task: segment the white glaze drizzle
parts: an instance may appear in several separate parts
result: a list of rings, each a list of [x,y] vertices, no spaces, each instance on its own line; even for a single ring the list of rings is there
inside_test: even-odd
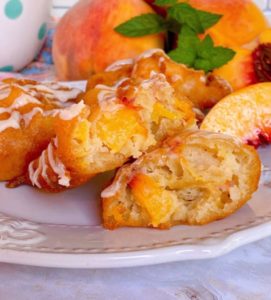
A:
[[[42,93],[46,95],[46,97],[50,99],[54,99],[58,102],[64,103],[68,101],[76,98],[82,91],[78,89],[74,88],[70,89],[66,87],[59,85],[56,83],[52,83],[48,82],[48,83],[39,84],[35,85],[30,85],[32,84],[21,86],[22,85],[13,84],[16,86],[35,97],[36,95],[37,97],[38,93]]]
[[[11,113],[9,118],[4,120],[0,120],[0,132],[1,132],[9,128],[19,129],[20,128],[20,124],[21,116],[19,112],[15,111]]]
[[[28,170],[29,178],[33,186],[38,186],[36,187],[41,188],[41,183],[40,185],[39,178],[41,177],[46,181],[48,185],[52,186],[52,182],[48,176],[47,171],[49,166],[58,177],[58,184],[62,186],[69,187],[70,185],[70,179],[66,174],[66,169],[64,165],[59,159],[60,158],[54,157],[54,148],[57,144],[57,140],[55,139],[48,145],[47,149],[43,151],[39,159],[38,160],[38,165],[35,171],[34,166],[35,161],[32,161],[29,165]],[[48,163],[46,161],[46,155],[47,153]]]
[[[28,104],[41,104],[41,102],[37,99],[29,95],[22,95],[15,99],[15,100],[10,107],[10,108],[14,109],[18,109],[19,108],[27,105]]]
[[[18,109],[30,103],[39,104],[40,102],[34,98],[28,95],[22,95],[16,99],[9,107],[0,107],[0,114],[7,113],[11,116],[7,119],[0,121],[0,132],[8,128],[13,128],[17,129],[20,128],[21,114],[20,112],[14,110]]]
[[[97,84],[95,87],[95,88],[103,90],[114,91],[116,91],[119,86],[124,82],[130,79],[131,78],[126,77],[124,78],[123,78],[119,80],[114,84],[116,85],[110,86],[109,86],[101,84]]]
[[[136,61],[140,61],[139,60],[148,58],[152,56],[157,53],[159,53],[163,54],[166,58],[167,56],[164,51],[164,50],[157,48],[153,48],[155,49],[151,49],[146,51],[139,55],[136,59]]]
[[[175,74],[171,76],[171,79],[173,83],[181,79],[182,78],[179,74]]]
[[[159,60],[159,66],[160,68],[165,61],[165,57],[160,57]]]
[[[33,118],[37,113],[41,113],[43,116],[44,112],[40,107],[36,107],[34,108],[29,112],[25,114],[21,115],[21,117],[24,121],[25,127],[28,127],[31,122]]]
[[[40,101],[28,95],[22,95],[15,99],[15,100],[10,106],[6,107],[0,107],[0,114],[5,113],[9,113],[11,114],[13,110],[15,110],[32,103],[33,104],[40,104]]]
[[[10,89],[8,85],[4,85],[0,86],[0,100],[2,100],[8,97],[10,93]]]
[[[46,150],[44,150],[41,155],[40,160],[41,161],[42,169],[41,175],[42,177],[50,187],[51,183],[51,182],[49,178],[48,179],[47,171],[48,167],[46,163]]]
[[[52,141],[47,148],[48,154],[48,158],[49,164],[54,172],[58,175],[58,183],[63,186],[68,187],[70,186],[70,179],[66,174],[66,169],[64,165],[59,159],[60,158],[54,158],[53,150],[53,146]]]
[[[120,180],[118,180],[116,181],[102,191],[101,196],[103,198],[109,198],[115,196],[119,190],[121,186]]]
[[[41,113],[44,116],[55,116],[58,114],[65,120],[71,119],[79,114],[85,106],[82,100],[79,104],[74,104],[64,109],[58,108],[60,109],[54,109],[46,111],[39,107],[34,107],[30,112],[23,114],[18,111],[13,111],[29,104],[36,104],[38,105],[42,103],[39,100],[28,94],[23,94],[15,99],[13,103],[8,107],[0,107],[0,114],[7,113],[11,116],[7,119],[0,121],[0,132],[1,132],[8,128],[12,128],[19,129],[21,120],[23,120],[26,127],[28,126],[33,118],[37,113]]]
[[[98,100],[100,107],[104,110],[106,110],[111,102],[114,102],[117,98],[117,90],[120,85],[124,82],[130,79],[128,78],[124,78],[120,80],[114,85],[113,86],[109,86],[101,84],[96,85],[95,88],[101,90],[98,94]],[[117,105],[122,107],[124,107],[121,105]],[[118,107],[114,107],[115,110]]]
[[[34,171],[34,161],[33,161],[29,164],[28,168],[28,172],[29,178],[33,186],[35,186],[34,181],[33,183]]]
[[[123,66],[128,65],[132,65],[134,62],[134,60],[130,58],[131,59],[125,59],[117,61],[109,66],[104,70],[107,72],[112,71],[116,71],[122,68]]]
[[[34,172],[32,174],[31,181],[33,186],[38,186],[36,187],[41,188],[41,184],[39,182],[39,176],[42,171],[44,166],[43,167],[42,163],[40,158],[38,161],[38,166]],[[34,170],[33,166],[32,167]],[[34,163],[33,161],[32,163]]]
[[[78,104],[74,104],[69,107],[62,110],[60,110],[59,115],[60,118],[64,120],[70,120],[78,116],[86,106],[82,99]]]
[[[146,79],[142,81],[140,86],[144,89],[148,89],[154,82],[154,80],[166,80],[166,76],[164,74],[155,72],[151,70],[150,77],[149,79]]]

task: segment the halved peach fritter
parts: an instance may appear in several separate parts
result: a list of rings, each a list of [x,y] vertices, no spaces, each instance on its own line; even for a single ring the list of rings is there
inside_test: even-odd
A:
[[[29,165],[27,176],[23,180],[32,185],[50,191],[58,191],[68,187],[74,187],[86,181],[96,174],[120,167],[129,159],[138,157],[161,142],[166,136],[170,136],[186,127],[195,127],[196,121],[192,108],[185,98],[177,98],[174,90],[168,82],[163,74],[152,74],[151,78],[144,80],[139,84],[131,79],[122,80],[112,87],[103,85],[96,85],[94,95],[85,101],[90,105],[77,104],[72,110],[68,109],[63,111],[55,125],[56,137],[38,159]]]
[[[179,64],[173,61],[167,56],[163,50],[159,49],[154,49],[145,52],[133,60],[133,59],[117,62],[107,68],[106,71],[95,75],[90,78],[88,82],[87,90],[92,90],[98,84],[103,84],[111,86],[121,79],[129,77],[139,83],[143,80],[148,79],[152,73],[164,74],[168,82],[171,84],[175,91],[177,97],[186,97],[192,103],[194,107],[201,109],[206,109],[211,107],[224,97],[230,93],[231,89],[227,82],[211,74],[206,74],[202,71],[198,71],[186,67],[185,65]]]
[[[42,150],[46,148],[51,139],[55,135],[54,126],[54,121],[58,112],[64,107],[71,105],[80,94],[80,90],[67,88],[54,83],[41,84],[35,81],[25,80],[8,79],[0,82],[0,159],[1,163],[0,174],[0,181],[12,179],[26,172],[29,162],[38,157]]]
[[[188,130],[166,140],[162,146],[144,155],[134,162],[123,166],[117,173],[111,185],[102,192],[103,204],[103,223],[105,228],[112,229],[123,226],[168,228],[178,224],[200,225],[224,218],[233,213],[248,201],[257,188],[260,176],[261,166],[259,156],[254,148],[243,144],[230,136],[202,131],[194,131]]]

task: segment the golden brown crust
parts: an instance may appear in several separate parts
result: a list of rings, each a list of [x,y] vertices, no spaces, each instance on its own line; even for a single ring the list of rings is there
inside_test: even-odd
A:
[[[143,53],[128,64],[120,64],[119,67],[114,67],[90,77],[87,90],[93,89],[98,84],[103,84],[112,86],[122,79],[128,77],[138,82],[138,83],[149,78],[151,73],[165,74],[167,80],[175,90],[176,96],[181,98],[186,97],[193,106],[200,109],[206,109],[211,107],[217,103],[221,99],[231,92],[231,88],[227,82],[218,77],[211,74],[205,75],[204,71],[198,71],[186,67],[185,65],[179,64],[173,61],[167,56],[163,50],[159,49],[153,49]],[[113,65],[117,66],[117,62]]]
[[[133,163],[126,165],[119,170],[112,184],[103,191],[103,223],[105,228],[112,229],[123,226],[140,227],[153,227],[164,229],[178,224],[201,225],[227,217],[243,206],[257,189],[261,170],[261,164],[258,154],[252,147],[245,145],[231,137],[202,131],[185,131],[181,134],[166,140],[162,147],[146,154]]]

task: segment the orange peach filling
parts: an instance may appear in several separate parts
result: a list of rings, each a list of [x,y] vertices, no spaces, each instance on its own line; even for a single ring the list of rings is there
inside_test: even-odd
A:
[[[136,135],[145,135],[146,131],[144,127],[140,124],[140,121],[136,112],[130,109],[123,109],[110,113],[104,114],[99,120],[97,124],[97,133],[98,137],[102,140],[104,144],[114,152],[116,153],[120,151],[131,138]]]
[[[152,226],[157,226],[167,220],[169,214],[171,214],[174,207],[174,202],[171,197],[171,193],[160,186],[154,179],[147,175],[141,174],[137,174],[132,180],[129,185],[130,185],[132,194],[136,202],[147,211],[152,221]]]

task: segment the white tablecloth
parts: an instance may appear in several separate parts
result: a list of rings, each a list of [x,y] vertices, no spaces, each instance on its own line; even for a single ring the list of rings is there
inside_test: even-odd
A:
[[[44,268],[23,266],[4,264],[0,264],[0,300],[83,300],[87,299],[92,300],[139,300],[222,300],[260,300],[271,299],[271,237],[253,244],[240,248],[225,256],[209,260],[183,262],[136,268],[97,270],[77,270]]]

